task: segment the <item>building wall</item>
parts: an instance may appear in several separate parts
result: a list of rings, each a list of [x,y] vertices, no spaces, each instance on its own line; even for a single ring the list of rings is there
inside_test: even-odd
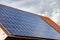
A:
[[[0,40],[4,40],[7,36],[7,35],[0,27]]]

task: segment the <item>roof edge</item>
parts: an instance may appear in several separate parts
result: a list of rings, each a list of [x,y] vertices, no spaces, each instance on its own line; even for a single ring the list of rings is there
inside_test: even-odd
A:
[[[7,35],[11,35],[1,23],[0,22],[0,27]]]
[[[0,6],[3,6],[11,8],[16,10],[25,12],[30,13],[36,15],[38,15],[31,12],[26,11],[21,9],[16,8],[8,5],[0,4]]]
[[[37,37],[25,36],[20,36],[22,35],[18,36],[20,35],[11,35],[6,38],[17,38],[22,39],[20,38],[25,39],[32,39],[30,40],[34,39],[38,40],[39,39],[47,39],[48,40],[48,39],[52,40],[53,39],[49,38]]]
[[[60,26],[58,25],[53,21],[49,18],[44,16],[38,16],[41,18],[47,23],[54,29],[59,33],[60,33]]]

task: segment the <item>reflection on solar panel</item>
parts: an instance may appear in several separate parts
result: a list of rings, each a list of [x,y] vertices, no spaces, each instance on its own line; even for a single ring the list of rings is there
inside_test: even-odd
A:
[[[17,10],[18,9],[11,8],[6,6],[2,6],[2,5],[0,6],[0,21],[9,32],[14,35],[22,35],[22,36],[33,36],[34,37],[54,38],[55,39],[55,38],[57,39],[60,38],[60,36],[58,36],[58,35],[60,35],[60,34],[57,33],[53,28],[50,27],[50,25],[47,24],[47,23],[42,20],[41,18],[34,14],[32,14],[28,12],[22,11],[21,10]],[[57,35],[56,35],[57,34]],[[57,36],[57,37],[56,37]]]

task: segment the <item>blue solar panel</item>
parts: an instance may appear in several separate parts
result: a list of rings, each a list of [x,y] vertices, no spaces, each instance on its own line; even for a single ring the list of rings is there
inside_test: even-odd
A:
[[[19,10],[12,8],[4,6],[0,6],[0,24],[1,22],[4,26],[11,34],[16,35],[28,36],[41,37],[48,38],[52,38],[56,39],[60,38],[60,34],[58,33],[49,25],[39,17],[37,15],[27,12]],[[58,35],[59,35],[59,36],[58,37]],[[57,36],[57,37],[56,38],[56,36]]]

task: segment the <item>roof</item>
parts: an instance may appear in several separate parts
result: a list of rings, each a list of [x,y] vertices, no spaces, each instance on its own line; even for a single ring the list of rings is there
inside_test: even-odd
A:
[[[58,32],[60,33],[60,26],[58,25],[53,21],[49,18],[44,16],[39,16],[46,22],[53,28]]]
[[[60,38],[60,34],[59,33],[60,31],[59,30],[60,30],[59,26],[54,22],[50,19],[48,18],[43,16],[39,16],[31,13],[29,12],[26,12],[21,10],[16,9],[8,6],[5,6],[5,5],[0,5],[0,9],[1,11],[0,11],[0,23],[2,24],[4,29],[6,29],[8,31],[8,33],[10,33],[10,35],[32,36],[33,37],[53,38],[53,39],[59,39]],[[52,25],[52,24],[54,24]],[[53,29],[54,28],[54,29]],[[58,28],[58,29],[57,28]],[[59,35],[59,36],[58,36]]]

